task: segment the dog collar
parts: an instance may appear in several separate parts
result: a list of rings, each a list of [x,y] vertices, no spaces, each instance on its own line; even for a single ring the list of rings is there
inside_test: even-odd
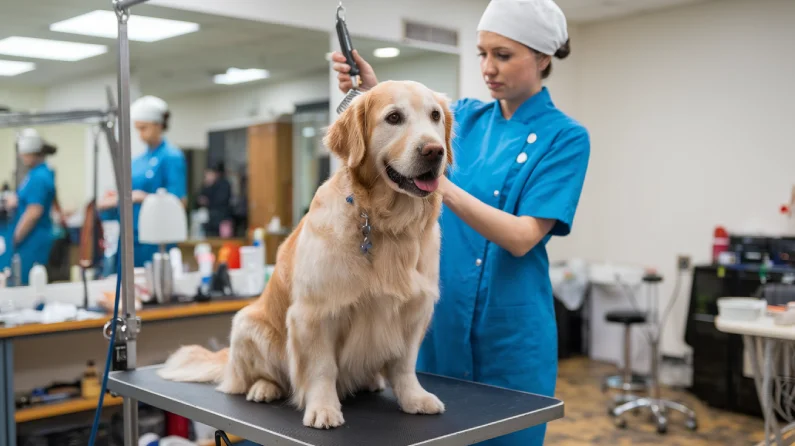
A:
[[[360,249],[363,255],[368,253],[372,247],[372,244],[369,238],[372,229],[369,223],[369,217],[366,212],[362,211],[360,217],[364,219],[364,223],[360,227],[361,232],[364,238],[360,245]],[[353,195],[346,196],[346,200],[350,205],[354,205]]]

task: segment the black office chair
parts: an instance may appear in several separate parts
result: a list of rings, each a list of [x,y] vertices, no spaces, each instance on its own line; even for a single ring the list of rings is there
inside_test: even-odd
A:
[[[641,409],[647,409],[651,412],[652,418],[656,423],[658,433],[663,434],[667,431],[668,420],[667,416],[669,411],[681,412],[686,418],[684,426],[693,431],[697,429],[697,421],[695,412],[683,404],[662,398],[660,393],[659,370],[659,346],[662,335],[662,328],[669,313],[665,314],[661,321],[657,312],[658,298],[658,286],[662,281],[662,277],[656,274],[648,274],[643,277],[643,282],[651,296],[650,302],[651,306],[649,320],[653,327],[648,331],[651,354],[651,375],[648,381],[650,395],[642,398],[635,398],[614,408],[610,412],[616,419],[616,425],[620,428],[626,427],[626,421],[623,415],[627,412],[631,411],[635,412]]]
[[[622,404],[639,398],[635,393],[647,391],[649,387],[648,377],[633,373],[631,358],[632,354],[631,345],[631,331],[633,325],[646,323],[647,319],[646,313],[633,310],[618,310],[609,312],[605,316],[606,321],[610,322],[623,324],[625,329],[624,340],[624,365],[619,374],[606,377],[602,385],[602,391],[604,392],[610,389],[622,391],[614,400],[615,405]],[[614,406],[608,410],[612,413]]]

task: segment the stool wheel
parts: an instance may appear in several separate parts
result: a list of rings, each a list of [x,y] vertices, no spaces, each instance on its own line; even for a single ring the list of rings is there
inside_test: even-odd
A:
[[[686,428],[692,431],[696,431],[698,428],[697,421],[694,419],[687,419],[685,423]]]
[[[666,434],[667,430],[667,424],[658,423],[657,426],[657,433],[661,435]]]
[[[626,420],[620,417],[616,419],[615,423],[616,427],[620,429],[624,429],[627,427],[627,423]]]

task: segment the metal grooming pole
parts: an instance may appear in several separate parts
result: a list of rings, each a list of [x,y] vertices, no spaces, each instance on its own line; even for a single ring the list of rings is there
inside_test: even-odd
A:
[[[121,313],[116,322],[116,335],[114,350],[114,370],[131,370],[136,368],[136,359],[137,336],[140,331],[141,323],[140,318],[136,317],[133,275],[133,243],[131,165],[130,94],[130,61],[128,31],[129,8],[147,0],[113,0],[113,5],[118,21],[118,117],[119,127],[116,171],[119,186],[118,190],[121,230],[121,258],[123,270],[121,270]],[[137,445],[139,437],[138,432],[138,401],[128,396],[123,396],[124,445]],[[109,322],[104,333],[108,334]]]

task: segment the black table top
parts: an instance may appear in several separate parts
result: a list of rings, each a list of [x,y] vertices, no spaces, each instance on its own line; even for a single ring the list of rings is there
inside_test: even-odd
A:
[[[419,379],[426,390],[435,394],[445,403],[446,411],[439,415],[412,415],[401,412],[390,389],[377,393],[365,393],[341,402],[345,424],[335,429],[319,430],[302,426],[302,413],[283,402],[259,403],[246,401],[245,396],[223,394],[215,390],[213,385],[165,381],[156,375],[157,365],[132,371],[111,373],[107,386],[113,392],[180,415],[266,446],[279,445],[353,446],[360,445],[395,446],[420,445],[468,445],[562,418],[564,411],[563,403],[557,399],[433,375],[419,374]]]

